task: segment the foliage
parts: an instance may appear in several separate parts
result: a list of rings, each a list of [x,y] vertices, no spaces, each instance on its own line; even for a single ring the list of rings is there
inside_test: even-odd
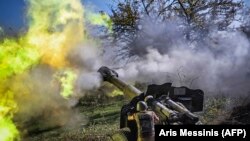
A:
[[[205,124],[210,124],[208,125],[214,124],[218,124],[226,119],[230,115],[230,111],[231,109],[230,105],[232,105],[233,101],[231,98],[225,96],[219,95],[218,96],[212,97],[206,97],[206,100],[204,106],[204,111],[202,113],[201,117],[201,121]]]
[[[233,24],[236,22],[241,20],[242,8],[244,6],[243,1],[225,0],[209,0],[211,1],[203,0],[134,0],[126,0],[117,2],[117,5],[112,8],[111,18],[113,22],[113,28],[116,42],[121,49],[119,55],[123,54],[123,58],[140,54],[140,50],[138,50],[138,46],[141,46],[140,41],[155,40],[152,42],[147,44],[147,46],[152,46],[157,48],[157,44],[164,42],[172,42],[167,38],[171,38],[169,31],[162,31],[161,39],[154,39],[154,37],[147,35],[146,31],[144,24],[149,22],[151,25],[158,24],[164,24],[168,25],[171,30],[169,23],[173,24],[178,28],[174,31],[181,33],[173,40],[182,40],[184,39],[188,42],[193,43],[191,42],[201,41],[208,35],[211,28],[216,28],[219,30],[228,30],[234,28]],[[175,45],[175,43],[169,45]],[[155,38],[159,38],[158,36]]]

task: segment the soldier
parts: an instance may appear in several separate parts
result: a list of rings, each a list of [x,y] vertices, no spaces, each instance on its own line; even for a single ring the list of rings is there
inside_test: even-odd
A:
[[[137,112],[133,114],[128,116],[128,120],[135,120],[137,125],[137,141],[154,141],[154,124],[158,122],[159,120],[159,119],[156,114],[152,111],[149,111],[147,110],[148,108],[147,104],[143,101],[139,101],[137,104],[136,108]]]

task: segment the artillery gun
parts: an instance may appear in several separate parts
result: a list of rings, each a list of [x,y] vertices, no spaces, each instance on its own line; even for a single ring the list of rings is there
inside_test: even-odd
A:
[[[171,83],[167,83],[160,85],[149,85],[146,92],[142,92],[133,86],[126,83],[118,78],[118,73],[111,69],[107,67],[103,66],[98,71],[102,76],[104,81],[106,81],[114,85],[121,90],[124,94],[130,101],[130,102],[122,106],[120,114],[120,130],[115,134],[111,136],[111,140],[128,141],[135,141],[137,137],[137,129],[136,122],[128,120],[128,115],[132,113],[136,112],[136,105],[138,101],[145,101],[147,104],[150,110],[154,111],[160,119],[159,124],[164,125],[171,125],[192,124],[194,125],[200,123],[198,117],[192,112],[198,112],[203,110],[203,106],[204,92],[199,89],[194,90],[186,87],[173,87]]]

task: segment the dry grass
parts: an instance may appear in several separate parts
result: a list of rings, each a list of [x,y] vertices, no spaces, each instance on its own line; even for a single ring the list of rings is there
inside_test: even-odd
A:
[[[71,127],[69,126],[56,129],[51,131],[45,132],[27,137],[22,140],[33,141],[101,141],[105,140],[108,136],[110,134],[111,134],[119,128],[119,121],[120,109],[123,105],[123,101],[119,101],[121,102],[116,102],[99,105],[87,107],[85,106],[81,106],[77,107],[80,112],[80,114],[82,114],[88,117],[88,121],[87,123],[85,119],[79,122],[77,126]]]
[[[115,102],[103,104],[92,106],[82,106],[76,107],[79,109],[80,113],[88,117],[88,121],[83,125],[79,122],[79,126],[62,128],[39,134],[23,139],[29,141],[103,141],[108,138],[108,136],[118,130],[119,126],[120,109],[124,103],[124,100]],[[204,106],[204,111],[198,114],[201,120],[204,124],[217,124],[222,121],[230,115],[231,106],[233,102],[232,99],[221,96],[216,97],[207,97]]]

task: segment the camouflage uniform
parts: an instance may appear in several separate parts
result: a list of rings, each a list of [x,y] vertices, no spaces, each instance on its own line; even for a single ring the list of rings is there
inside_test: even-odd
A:
[[[159,120],[158,118],[153,111],[144,111],[140,112],[134,114],[134,119],[136,120],[138,132],[136,133],[138,133],[138,137],[137,141],[154,141],[155,132],[154,129],[154,123],[158,120]]]

